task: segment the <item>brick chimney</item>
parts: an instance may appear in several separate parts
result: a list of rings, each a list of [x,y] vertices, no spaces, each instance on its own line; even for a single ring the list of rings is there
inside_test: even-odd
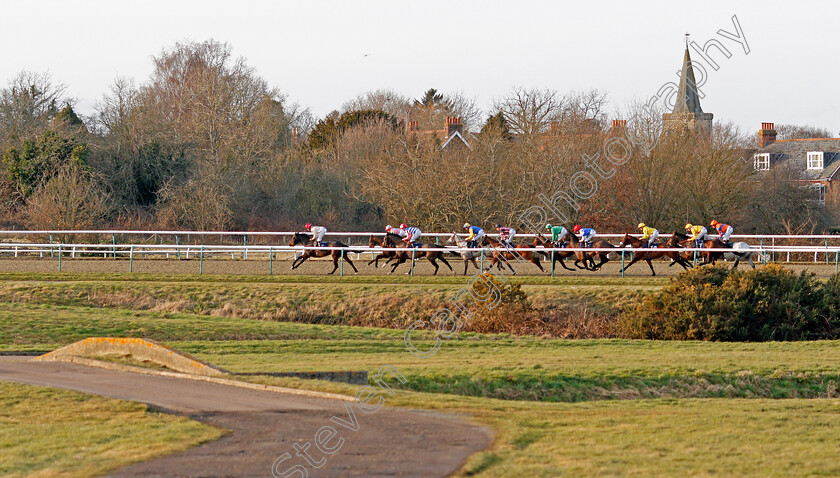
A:
[[[556,136],[560,134],[560,122],[556,120],[554,120],[549,122],[549,135],[554,136]]]
[[[446,122],[446,136],[448,137],[457,132],[461,132],[462,130],[461,117],[447,117]]]
[[[408,132],[415,132],[419,131],[419,125],[418,121],[409,121],[406,130]]]
[[[777,133],[774,127],[774,123],[766,123],[762,123],[761,129],[758,133],[759,139],[759,148],[763,148],[771,143],[775,142]]]
[[[627,124],[627,120],[613,119],[611,127],[609,133],[612,134],[619,135],[623,134]]]

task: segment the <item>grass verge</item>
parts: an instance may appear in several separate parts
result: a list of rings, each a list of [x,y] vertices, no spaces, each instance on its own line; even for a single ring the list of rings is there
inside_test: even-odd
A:
[[[184,418],[151,411],[146,405],[64,390],[0,381],[0,476],[18,477],[29,476],[51,476],[84,477],[97,475],[127,464],[188,449],[221,436],[222,430]]]

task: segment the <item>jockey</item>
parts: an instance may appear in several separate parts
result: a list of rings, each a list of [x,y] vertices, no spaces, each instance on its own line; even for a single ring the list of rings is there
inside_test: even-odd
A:
[[[689,223],[684,228],[692,234],[689,240],[694,240],[696,248],[703,248],[705,239],[707,233],[707,229],[703,226],[697,225],[693,225]]]
[[[719,234],[719,239],[727,248],[730,245],[729,240],[733,232],[733,228],[729,225],[720,223],[716,220],[712,220],[709,225],[716,229]]]
[[[309,240],[314,243],[315,246],[324,246],[323,239],[327,231],[326,227],[320,226],[314,226],[310,223],[305,224],[305,229],[313,234],[313,237]]]
[[[597,232],[591,228],[583,228],[579,225],[575,225],[573,229],[573,233],[580,233],[580,240],[583,244],[583,246],[588,248],[592,246],[592,241]]]
[[[551,224],[547,224],[545,228],[551,232],[552,236],[552,241],[555,247],[565,247],[564,239],[568,233],[568,231],[565,227],[561,226],[552,226]]]
[[[504,227],[500,224],[496,224],[495,229],[499,232],[501,244],[506,247],[510,248],[514,247],[512,241],[516,233],[516,230],[510,227]]]
[[[473,248],[478,247],[479,241],[483,239],[485,234],[484,230],[477,226],[472,226],[468,223],[465,223],[463,227],[465,229],[469,232],[469,236],[467,239],[467,247]]]
[[[639,223],[637,227],[642,230],[643,235],[640,239],[644,241],[646,240],[649,242],[643,247],[649,247],[647,248],[655,247],[655,243],[657,238],[659,234],[658,230],[652,227],[647,226],[643,223]]]
[[[388,233],[396,235],[403,239],[407,236],[407,235],[406,231],[402,228],[393,227],[389,225],[385,228],[386,233]]]
[[[418,245],[420,237],[422,233],[420,229],[414,226],[406,227],[405,226],[404,231],[406,235],[403,237],[403,241],[410,245],[414,246]]]

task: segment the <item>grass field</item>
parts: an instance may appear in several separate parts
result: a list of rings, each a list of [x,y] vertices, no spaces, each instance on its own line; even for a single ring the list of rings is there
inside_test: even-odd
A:
[[[150,411],[146,405],[69,391],[0,381],[0,477],[45,476],[87,477],[97,475],[123,465],[161,455],[188,449],[221,436],[224,431],[188,419]]]
[[[496,431],[493,448],[473,457],[462,473],[469,476],[692,475],[800,476],[840,474],[835,458],[840,439],[836,431],[840,421],[840,341],[751,343],[669,342],[617,340],[574,340],[461,333],[443,343],[438,354],[424,360],[407,353],[400,329],[280,322],[265,316],[281,300],[287,308],[305,309],[310,301],[334,301],[344,305],[396,293],[406,301],[419,294],[432,305],[460,287],[448,278],[423,278],[421,283],[406,283],[403,278],[358,277],[349,282],[318,284],[316,278],[276,278],[259,282],[250,277],[198,276],[143,276],[141,282],[128,275],[59,276],[44,274],[22,281],[18,275],[0,276],[0,352],[52,349],[88,336],[141,336],[159,340],[237,373],[310,370],[367,370],[373,374],[384,364],[395,366],[407,380],[387,404],[462,413]],[[530,278],[522,279],[532,300],[561,302],[587,296],[599,307],[609,308],[661,286],[662,280],[617,281],[592,278]],[[252,377],[248,380],[348,393],[356,391],[352,385],[284,378]],[[419,348],[429,346],[432,336],[420,334]]]

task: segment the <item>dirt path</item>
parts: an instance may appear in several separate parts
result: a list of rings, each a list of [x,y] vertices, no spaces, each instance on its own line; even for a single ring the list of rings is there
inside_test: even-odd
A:
[[[163,410],[229,429],[233,432],[219,440],[188,451],[132,465],[116,471],[111,475],[120,477],[151,476],[181,477],[272,476],[272,465],[281,454],[290,453],[291,457],[278,468],[282,472],[298,464],[306,466],[304,459],[295,455],[293,444],[313,443],[309,452],[316,463],[325,458],[322,468],[307,467],[309,476],[384,476],[417,477],[446,476],[457,470],[470,455],[490,445],[492,439],[488,430],[467,423],[456,417],[436,413],[385,408],[373,414],[361,413],[355,403],[287,395],[182,379],[127,373],[54,362],[32,362],[30,357],[0,357],[0,379],[30,384],[57,387],[142,402]],[[335,427],[345,441],[340,451],[327,456],[315,447],[314,438],[316,431],[327,425]],[[351,420],[344,404],[351,404],[358,426],[356,432],[330,421],[333,416]]]

